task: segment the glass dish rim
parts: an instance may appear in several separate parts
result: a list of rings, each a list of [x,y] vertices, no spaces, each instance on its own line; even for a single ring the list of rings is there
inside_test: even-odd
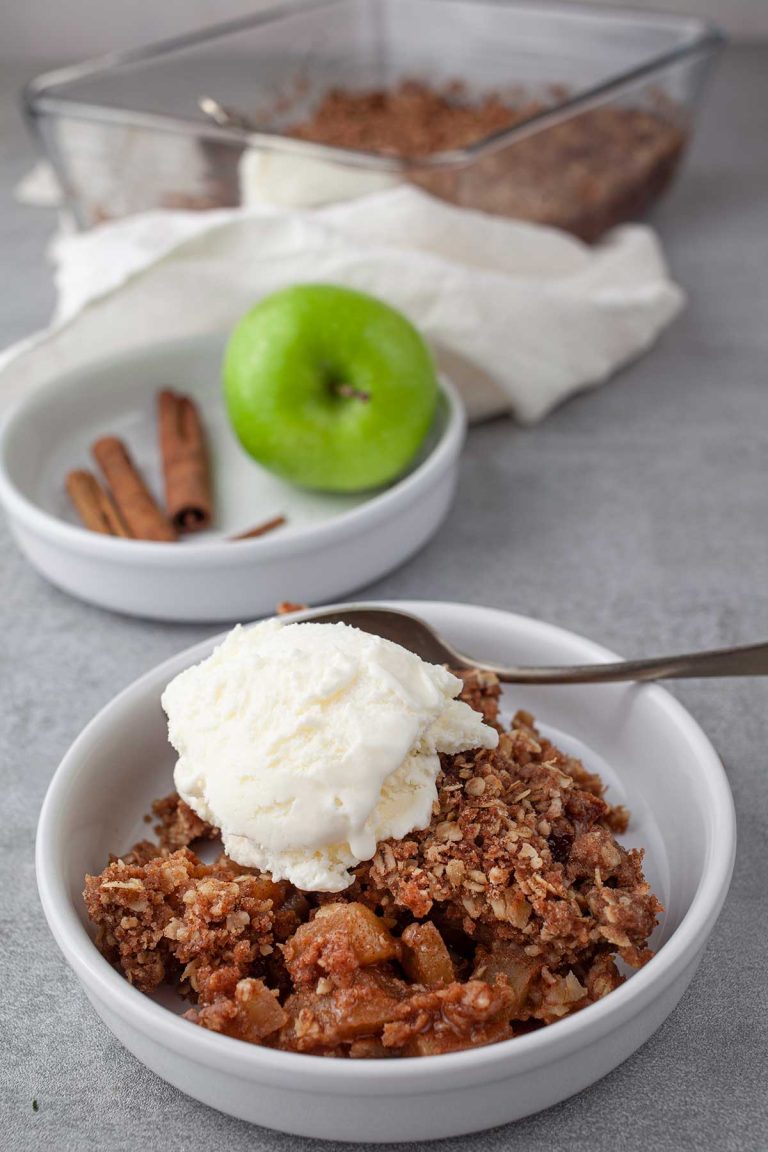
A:
[[[650,26],[690,27],[693,33],[688,41],[655,54],[645,62],[625,70],[569,96],[511,126],[491,133],[463,147],[415,157],[402,157],[383,152],[340,147],[292,137],[278,130],[227,127],[179,116],[114,107],[66,98],[66,87],[88,77],[103,75],[124,67],[151,61],[237,32],[273,24],[290,17],[335,6],[344,0],[277,0],[266,9],[132,49],[116,51],[42,73],[26,84],[21,93],[24,114],[33,124],[41,115],[52,114],[79,121],[127,126],[251,148],[289,153],[324,161],[394,173],[462,166],[575,116],[639,85],[642,81],[679,63],[716,54],[727,39],[717,24],[698,17],[656,10],[547,0],[535,5],[537,11],[562,11],[592,17],[604,25],[639,20]],[[483,0],[490,7],[535,7],[523,0]],[[419,0],[436,8],[463,2],[459,0]]]

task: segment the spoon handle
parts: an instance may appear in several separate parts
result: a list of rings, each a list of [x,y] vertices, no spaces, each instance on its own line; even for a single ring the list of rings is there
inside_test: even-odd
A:
[[[601,683],[632,681],[720,677],[768,676],[768,642],[754,645],[713,650],[684,655],[592,665],[557,667],[525,667],[513,668],[490,665],[483,666],[496,673],[502,682],[513,683],[548,684]]]

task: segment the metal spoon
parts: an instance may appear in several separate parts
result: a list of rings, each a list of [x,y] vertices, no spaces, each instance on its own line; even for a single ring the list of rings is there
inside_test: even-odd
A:
[[[203,96],[198,99],[198,106],[202,112],[221,128],[231,128],[248,132],[258,131],[258,125],[244,114],[230,107],[225,106],[210,96]]]
[[[301,616],[303,620],[332,623],[347,623],[369,633],[391,640],[432,663],[447,664],[454,668],[473,669],[495,673],[501,682],[525,684],[571,684],[694,678],[754,676],[768,675],[768,643],[706,651],[697,653],[604,664],[557,667],[507,667],[478,661],[456,650],[422,620],[404,612],[386,609],[351,606],[340,610],[322,610]]]

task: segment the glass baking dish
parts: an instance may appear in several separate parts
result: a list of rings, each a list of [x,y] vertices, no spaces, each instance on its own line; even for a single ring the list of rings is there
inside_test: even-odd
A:
[[[143,49],[116,54],[42,75],[25,89],[25,110],[63,187],[66,202],[80,227],[152,208],[203,209],[262,203],[308,206],[339,201],[408,181],[461,206],[560,226],[590,241],[616,223],[641,215],[670,183],[689,140],[701,86],[723,39],[717,29],[694,18],[572,4],[510,0],[312,0],[292,3]],[[295,138],[294,126],[314,116],[329,90],[391,92],[410,80],[470,105],[491,97],[514,109],[515,121],[466,144],[416,156]],[[233,112],[215,122],[199,105],[206,96]]]

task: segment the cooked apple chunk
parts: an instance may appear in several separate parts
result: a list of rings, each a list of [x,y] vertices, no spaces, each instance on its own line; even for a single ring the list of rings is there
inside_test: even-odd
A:
[[[423,923],[415,922],[405,928],[401,936],[402,952],[402,966],[407,976],[416,983],[429,987],[451,984],[455,977],[454,968],[447,947],[435,925],[430,921]]]
[[[296,988],[314,986],[323,976],[339,986],[348,985],[360,969],[383,963],[400,957],[400,945],[391,935],[383,921],[368,908],[358,903],[334,903],[320,907],[311,921],[301,926],[284,947],[285,962]]]

